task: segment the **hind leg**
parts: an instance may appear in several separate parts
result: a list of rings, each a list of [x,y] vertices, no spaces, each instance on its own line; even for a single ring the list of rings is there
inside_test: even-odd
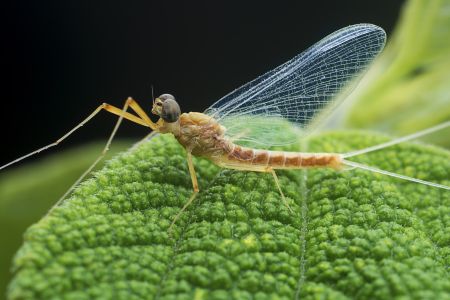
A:
[[[270,168],[269,170],[268,168],[268,172],[272,172],[270,173],[272,174],[277,187],[281,195],[282,199],[284,203],[291,213],[293,213],[293,211],[289,205],[283,193],[280,185],[279,180],[274,169]]]

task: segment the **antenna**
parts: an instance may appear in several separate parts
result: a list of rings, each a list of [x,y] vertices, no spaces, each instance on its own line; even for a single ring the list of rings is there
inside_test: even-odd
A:
[[[153,84],[151,84],[151,88],[152,100],[153,105],[155,103],[154,92],[154,88]]]

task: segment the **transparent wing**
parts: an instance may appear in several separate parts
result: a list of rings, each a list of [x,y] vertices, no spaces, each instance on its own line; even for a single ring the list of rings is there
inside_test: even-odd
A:
[[[271,121],[283,118],[295,123],[305,130],[311,123],[311,120],[328,105],[332,104],[334,96],[347,84],[363,71],[384,47],[386,35],[383,29],[371,24],[359,24],[343,28],[329,35],[302,53],[281,65],[237,89],[219,100],[204,112],[213,117],[227,128],[227,135],[238,140],[270,146],[289,144],[297,141],[295,136],[274,135],[273,132],[282,128],[286,125]],[[259,127],[251,133],[249,128]]]

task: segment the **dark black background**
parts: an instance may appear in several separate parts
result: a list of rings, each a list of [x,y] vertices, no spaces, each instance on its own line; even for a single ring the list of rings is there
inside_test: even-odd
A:
[[[287,60],[330,33],[347,25],[365,22],[377,24],[390,33],[397,20],[403,1],[382,0],[378,1],[343,0],[337,1],[163,1],[12,1],[3,5],[1,15],[2,44],[1,119],[1,154],[0,165],[56,139],[80,121],[103,101],[120,107],[127,96],[132,96],[149,112],[151,105],[151,83],[155,88],[155,95],[168,92],[175,95],[183,111],[202,111],[226,93]],[[63,144],[72,145],[98,138],[106,139],[116,119],[104,112]],[[120,129],[119,136],[125,137],[144,136],[148,130],[128,123]]]

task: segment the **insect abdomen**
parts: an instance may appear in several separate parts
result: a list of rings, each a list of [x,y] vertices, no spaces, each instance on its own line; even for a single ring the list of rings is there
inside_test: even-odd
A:
[[[329,167],[337,169],[342,168],[342,159],[339,154],[327,153],[308,153],[286,152],[282,152],[280,155],[284,156],[284,168],[306,168]]]
[[[273,151],[248,148],[234,145],[233,149],[227,154],[227,161],[232,165],[240,165],[239,169],[244,169],[246,165],[250,169],[264,170],[265,168],[270,169],[293,169],[308,168],[329,167],[337,169],[342,168],[342,159],[339,154],[327,153],[307,153],[295,152]]]

